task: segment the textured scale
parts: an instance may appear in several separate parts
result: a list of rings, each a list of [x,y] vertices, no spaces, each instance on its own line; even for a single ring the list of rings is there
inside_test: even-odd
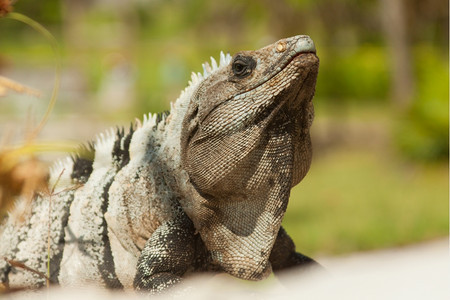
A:
[[[171,106],[171,112],[145,116],[128,130],[120,129],[100,134],[94,142],[82,147],[77,155],[57,163],[51,168],[49,186],[56,186],[54,195],[37,195],[29,215],[23,223],[18,222],[14,210],[0,228],[0,256],[7,260],[0,260],[0,283],[8,287],[43,287],[46,279],[35,273],[11,265],[8,261],[18,261],[35,270],[47,274],[47,261],[50,261],[50,281],[65,286],[95,285],[110,288],[132,288],[156,292],[173,285],[192,272],[226,272],[242,279],[259,280],[290,267],[309,265],[315,261],[295,251],[295,246],[281,226],[291,189],[307,174],[311,160],[311,146],[309,131],[314,114],[312,101],[318,69],[318,60],[312,40],[306,36],[294,36],[255,51],[242,51],[233,56],[220,52],[219,64],[214,58],[202,65],[204,73],[192,73],[188,86]],[[46,250],[50,239],[50,253]]]

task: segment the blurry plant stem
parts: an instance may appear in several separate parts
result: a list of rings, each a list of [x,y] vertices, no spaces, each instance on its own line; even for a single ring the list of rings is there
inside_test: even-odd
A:
[[[49,196],[48,213],[48,222],[47,241],[47,274],[46,285],[48,289],[50,286],[50,279],[49,281],[50,275],[50,256],[51,238],[51,234],[50,236],[51,230],[51,219],[52,199],[52,195],[55,187],[61,176],[60,176],[54,186],[53,185],[52,191]]]
[[[50,286],[50,256],[51,238],[50,234],[51,230],[51,219],[52,199],[53,194],[54,196],[56,186],[57,186],[65,170],[64,168],[59,175],[57,179],[53,185],[49,195],[49,199],[48,218],[48,222],[47,243],[47,281],[46,279],[47,284],[47,288],[51,287]]]
[[[61,70],[61,56],[59,50],[59,46],[57,41],[53,35],[45,28],[40,24],[32,19],[24,15],[19,13],[12,12],[7,15],[8,18],[22,22],[28,25],[44,36],[50,44],[53,50],[55,57],[55,75],[54,86],[52,92],[51,98],[44,116],[36,128],[32,132],[28,134],[26,142],[27,144],[31,142],[39,133],[47,122],[53,108],[56,102],[58,94],[60,84]]]
[[[31,155],[37,152],[72,152],[76,150],[79,145],[78,143],[64,142],[48,142],[46,143],[30,143],[23,145],[4,149],[1,157],[2,159],[2,164],[1,166],[3,171],[7,171],[14,167],[17,162],[17,158],[26,155]]]

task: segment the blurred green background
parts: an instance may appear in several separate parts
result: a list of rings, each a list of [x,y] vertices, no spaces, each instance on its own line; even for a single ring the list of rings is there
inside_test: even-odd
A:
[[[402,245],[448,236],[449,227],[448,186],[449,72],[448,49],[448,2],[440,0],[322,0],[240,1],[172,0],[135,1],[105,0],[49,0],[43,1],[19,0],[13,9],[38,21],[53,33],[61,46],[63,68],[60,95],[50,120],[40,138],[56,140],[70,139],[85,140],[114,124],[128,124],[145,113],[167,110],[188,82],[191,71],[201,72],[201,64],[211,56],[218,58],[219,51],[234,53],[240,50],[256,49],[282,38],[299,34],[309,34],[314,41],[321,61],[315,99],[316,117],[312,130],[314,157],[310,173],[293,191],[284,224],[301,252],[314,256],[335,254]],[[0,18],[0,74],[44,92],[40,99],[9,93],[0,99],[0,136],[23,137],[28,119],[39,119],[45,110],[53,84],[54,55],[50,46],[40,34],[22,23],[6,18]]]

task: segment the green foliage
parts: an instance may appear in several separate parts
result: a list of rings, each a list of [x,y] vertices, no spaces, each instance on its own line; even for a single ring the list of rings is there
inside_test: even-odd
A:
[[[51,0],[41,1],[37,3],[31,0],[22,0],[18,1],[14,1],[13,10],[22,14],[32,17],[36,21],[40,23],[47,28],[53,27],[53,30],[57,28],[56,26],[60,25],[62,21],[61,6],[61,0]],[[13,22],[7,25],[2,24],[0,32],[1,32],[2,38],[7,37],[17,37],[18,34],[22,34],[27,31],[27,28],[19,24]]]
[[[364,101],[370,101],[376,99],[386,99],[389,85],[389,78],[387,58],[384,48],[376,46],[364,45],[351,50],[332,52],[330,48],[325,51],[319,49],[319,53],[321,60],[317,88],[317,95],[328,99],[332,101],[335,99],[352,99],[359,102]]]
[[[293,189],[283,225],[294,240],[297,246],[297,250],[308,255],[340,253],[374,249],[412,243],[448,235],[449,218],[448,213],[448,170],[445,165],[413,166],[399,163],[398,158],[390,156],[385,153],[342,149],[336,149],[314,160],[310,171],[304,180]]]
[[[448,130],[449,126],[449,85],[448,87],[449,77],[448,62],[444,63],[445,59],[442,59],[437,49],[427,46],[418,48],[415,54],[416,58],[416,75],[417,79],[416,92],[416,96],[413,104],[399,123],[396,134],[396,141],[401,151],[410,158],[422,160],[448,160],[449,150],[449,134]]]

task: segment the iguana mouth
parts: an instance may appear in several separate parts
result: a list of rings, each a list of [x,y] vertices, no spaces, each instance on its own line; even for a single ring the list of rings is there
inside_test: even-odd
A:
[[[313,79],[314,81],[317,75],[316,66],[318,63],[318,58],[316,55],[314,50],[309,52],[303,52],[296,55],[288,62],[284,68],[279,71],[276,75],[271,78],[272,79],[279,75],[287,68],[293,64],[297,64],[295,68],[304,70],[304,76],[300,76],[296,79],[294,79],[292,84],[285,89],[285,92],[293,95],[285,97],[283,94],[279,103],[274,102],[273,104],[265,109],[267,115],[262,119],[273,119],[278,113],[283,106],[288,105],[292,109],[300,105],[304,101],[311,101],[313,97],[308,97],[308,99],[303,99],[303,93],[308,93],[308,89],[310,86],[309,79]],[[267,84],[268,80],[264,83]],[[314,87],[313,83],[312,87]]]
[[[301,52],[297,53],[291,57],[284,67],[282,69],[286,68],[289,65],[294,61],[301,59],[302,59],[306,56],[310,57],[312,56],[316,58],[317,60],[316,51],[304,51],[306,52]]]

